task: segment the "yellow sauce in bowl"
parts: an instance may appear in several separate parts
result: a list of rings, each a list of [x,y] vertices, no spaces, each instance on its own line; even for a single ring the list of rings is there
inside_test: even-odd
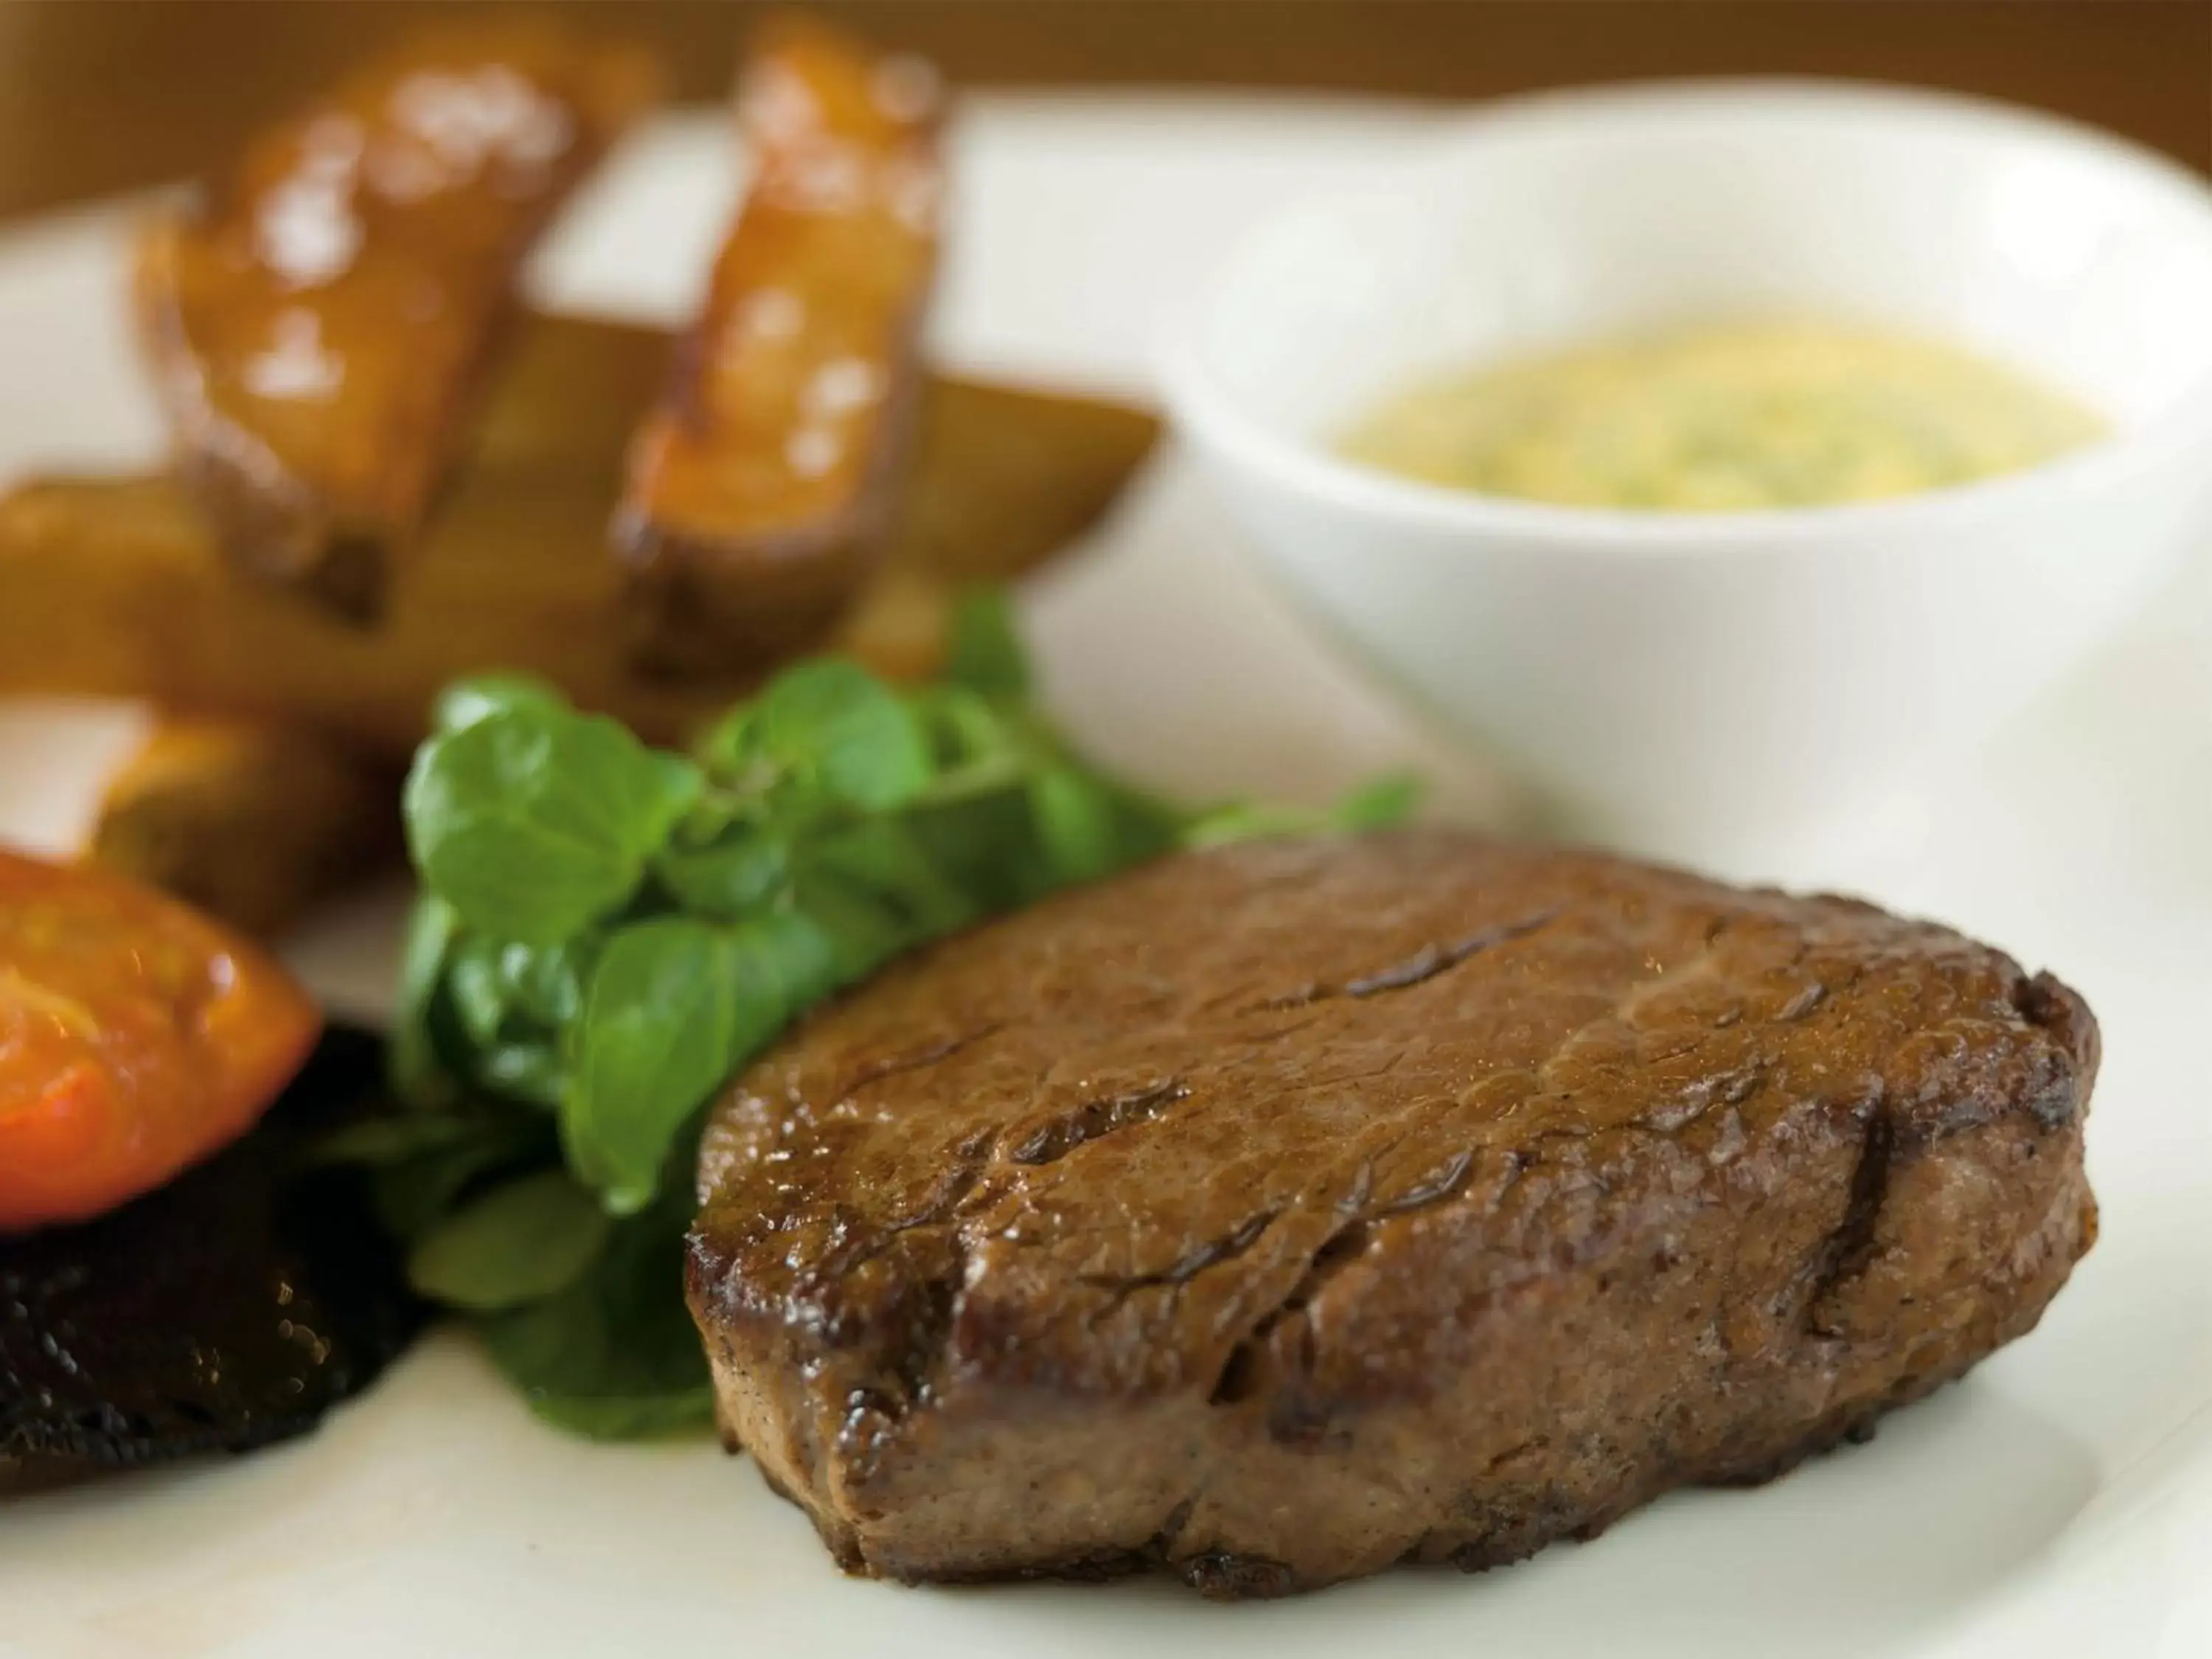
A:
[[[1911,495],[2022,470],[2093,441],[2105,431],[2098,416],[2065,395],[1971,354],[1939,343],[1813,322],[1766,321],[1701,325],[1495,364],[1415,386],[1379,406],[1342,440],[1345,456],[1407,477],[1493,495],[1574,506],[1712,512],[1815,506]]]

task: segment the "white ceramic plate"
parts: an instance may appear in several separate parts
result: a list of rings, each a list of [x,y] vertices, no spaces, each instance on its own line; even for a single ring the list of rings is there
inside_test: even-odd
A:
[[[1482,1577],[1407,1571],[1291,1603],[1218,1607],[1160,1583],[920,1592],[841,1578],[798,1514],[710,1445],[592,1448],[541,1430],[461,1340],[434,1339],[314,1438],[255,1457],[16,1502],[0,1510],[0,1654],[64,1659],[199,1656],[434,1656],[879,1653],[906,1656],[1431,1654],[1887,1659],[1893,1656],[2203,1656],[2212,1637],[2212,1097],[2202,1043],[2212,998],[2212,684],[2196,585],[2176,593],[2126,646],[2017,724],[1936,803],[1926,838],[1872,865],[1779,869],[1952,921],[2069,978],[2100,1012],[2109,1054],[2089,1139],[2105,1237],[2035,1334],[1879,1437],[1759,1492],[1685,1493],[1632,1517],[1601,1540]],[[936,339],[963,366],[1141,388],[1154,324],[1255,213],[1399,154],[1438,119],[1422,112],[1340,106],[1118,100],[977,103],[959,131],[957,234]],[[1103,754],[1172,788],[1319,796],[1373,767],[1415,761],[1438,775],[1443,811],[1480,817],[1496,792],[1318,653],[1233,559],[1224,526],[1171,457],[1091,555],[1034,597],[1030,618],[1055,703]],[[0,240],[0,469],[143,463],[158,445],[119,322],[124,214],[103,210]],[[621,154],[535,273],[542,301],[674,320],[696,291],[734,181],[719,122],[702,118],[662,126]],[[135,726],[130,711],[0,707],[0,836],[64,846]],[[374,1006],[389,973],[392,905],[368,903],[302,941],[297,959],[334,1000]]]

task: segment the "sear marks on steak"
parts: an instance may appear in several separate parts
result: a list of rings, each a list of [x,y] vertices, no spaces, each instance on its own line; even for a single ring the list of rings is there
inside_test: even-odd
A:
[[[1672,1486],[1766,1480],[1949,1380],[2032,1326],[2094,1235],[2081,1130],[2098,1055],[2095,1023],[2074,992],[1955,933],[1846,900],[1744,890],[1607,857],[1415,831],[1355,842],[1255,843],[1176,858],[941,943],[813,1018],[736,1081],[705,1138],[689,1292],[714,1364],[726,1437],[806,1511],[846,1568],[909,1580],[1168,1569],[1218,1596],[1282,1595],[1413,1560],[1485,1568],[1602,1527]]]

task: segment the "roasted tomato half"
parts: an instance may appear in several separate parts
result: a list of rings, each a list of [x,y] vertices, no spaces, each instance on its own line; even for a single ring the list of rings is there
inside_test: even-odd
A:
[[[301,1063],[320,1030],[319,1014],[304,991],[276,961],[223,927],[168,898],[94,869],[58,866],[0,850],[0,1231],[18,1231],[93,1217],[156,1187],[248,1129]]]

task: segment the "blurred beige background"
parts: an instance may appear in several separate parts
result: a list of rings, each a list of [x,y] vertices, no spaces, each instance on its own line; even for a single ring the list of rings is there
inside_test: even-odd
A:
[[[891,43],[928,52],[965,85],[1070,86],[1160,83],[1345,89],[1465,99],[1575,82],[1680,74],[1790,72],[1891,79],[1958,88],[2041,106],[2112,128],[2212,172],[2212,0],[843,0],[819,7]],[[486,9],[452,0],[0,0],[0,216],[21,213],[206,168],[220,161],[253,125],[327,78],[342,64],[426,14]],[[726,88],[754,5],[693,0],[571,0],[568,12],[661,45],[686,99],[712,99]]]

